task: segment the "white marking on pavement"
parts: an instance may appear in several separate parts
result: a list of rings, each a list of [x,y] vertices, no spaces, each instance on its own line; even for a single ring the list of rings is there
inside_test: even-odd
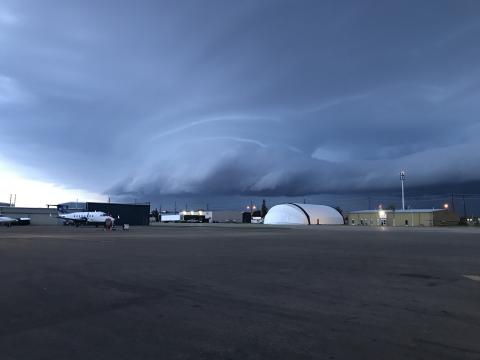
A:
[[[479,281],[480,283],[480,275],[463,275],[463,277],[467,278],[474,281]]]

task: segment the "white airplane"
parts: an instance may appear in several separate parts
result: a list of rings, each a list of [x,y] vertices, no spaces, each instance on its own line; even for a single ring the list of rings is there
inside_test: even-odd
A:
[[[0,216],[0,223],[1,225],[10,226],[16,223],[18,220],[13,218],[4,216]]]
[[[112,226],[114,223],[114,218],[103,212],[92,211],[94,212],[81,212],[65,213],[61,213],[57,216],[64,220],[65,224],[72,224],[78,226],[81,224],[89,225],[88,224],[99,226],[97,225],[105,225],[110,219]]]

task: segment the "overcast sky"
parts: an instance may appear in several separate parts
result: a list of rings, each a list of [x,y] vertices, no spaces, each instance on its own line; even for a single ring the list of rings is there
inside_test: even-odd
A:
[[[64,191],[63,198],[89,197],[93,200],[110,195],[156,201],[164,196],[202,196],[221,199],[231,196],[302,196],[314,194],[341,194],[398,190],[398,172],[406,168],[409,186],[435,192],[480,183],[480,2],[476,0],[388,1],[228,1],[120,1],[0,0],[0,140],[1,198],[20,191],[25,199],[42,193],[41,201],[50,201],[56,191]],[[49,186],[52,192],[20,188],[12,182],[13,177]]]

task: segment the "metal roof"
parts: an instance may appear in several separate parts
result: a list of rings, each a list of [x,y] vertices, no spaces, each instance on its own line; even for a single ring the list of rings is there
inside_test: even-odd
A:
[[[397,210],[383,209],[379,209],[377,210],[365,210],[351,211],[348,213],[376,213],[380,211],[383,211],[387,213],[393,212],[398,213],[427,213],[443,211],[449,211],[446,209],[413,209]]]
[[[383,211],[387,213],[392,212],[392,210],[388,209],[389,210],[385,209],[386,210],[380,209],[376,209],[378,210],[365,210],[351,211],[348,213],[378,213],[379,211]]]
[[[405,210],[396,210],[395,212],[415,213],[426,213],[444,211],[449,211],[446,209],[407,209]]]

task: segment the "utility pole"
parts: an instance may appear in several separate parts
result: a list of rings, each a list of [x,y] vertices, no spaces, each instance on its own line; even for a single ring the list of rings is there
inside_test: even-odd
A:
[[[465,219],[467,216],[466,204],[465,199],[465,195],[461,196],[463,197],[463,200],[464,214]]]
[[[247,210],[250,210],[250,214],[252,218],[254,212],[256,209],[256,205],[253,204],[253,202],[252,200],[249,206],[247,204]]]
[[[405,210],[405,206],[404,189],[404,185],[405,177],[406,175],[404,170],[403,169],[400,173],[401,186],[402,194],[402,210]]]
[[[454,193],[451,193],[451,199],[452,207],[452,211],[455,212],[455,208],[454,197]]]

